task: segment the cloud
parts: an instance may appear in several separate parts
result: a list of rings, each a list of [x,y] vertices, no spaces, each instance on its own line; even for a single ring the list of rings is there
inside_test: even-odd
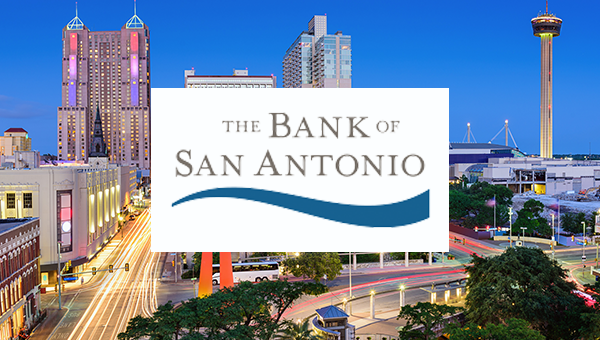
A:
[[[24,119],[31,118],[46,117],[50,114],[54,113],[51,107],[45,104],[15,98],[0,94],[0,118],[15,119]]]

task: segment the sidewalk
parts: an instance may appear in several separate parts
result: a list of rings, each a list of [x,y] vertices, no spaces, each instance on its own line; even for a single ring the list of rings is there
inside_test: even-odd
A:
[[[398,334],[397,327],[406,325],[406,320],[402,319],[397,319],[399,313],[399,309],[389,309],[384,311],[376,311],[374,319],[370,318],[370,314],[367,312],[363,312],[353,313],[348,320],[351,324],[355,326],[355,333],[358,335],[374,335],[376,334],[393,336],[397,337]],[[464,300],[463,302],[450,304],[456,306],[464,306]],[[365,336],[361,336],[361,338],[366,338]]]

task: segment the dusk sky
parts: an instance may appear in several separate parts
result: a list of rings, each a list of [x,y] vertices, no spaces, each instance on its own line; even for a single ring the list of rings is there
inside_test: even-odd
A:
[[[450,88],[450,142],[462,142],[466,132],[466,123],[470,122],[477,142],[488,142],[502,127],[506,119],[520,149],[530,154],[539,154],[540,98],[540,39],[533,36],[530,20],[545,9],[545,1],[359,1],[292,2],[288,1],[163,1],[138,0],[136,13],[150,27],[151,47],[151,84],[153,88],[183,87],[183,71],[195,67],[196,74],[229,75],[235,69],[248,68],[250,75],[277,75],[278,87],[282,85],[282,57],[313,16],[327,14],[329,34],[340,30],[352,37],[352,86],[358,88]],[[33,149],[56,155],[56,129],[57,107],[61,102],[61,30],[75,15],[75,1],[2,1],[0,11],[0,133],[11,127],[23,127],[33,140]],[[590,152],[600,154],[600,105],[600,45],[593,37],[597,32],[596,21],[592,15],[600,12],[600,1],[550,1],[550,11],[563,20],[561,35],[554,40],[554,154]],[[115,0],[100,1],[80,0],[78,4],[80,20],[92,31],[119,30],[133,14],[133,1]],[[504,144],[504,133],[493,142]],[[428,126],[422,126],[422,133],[428,134]]]

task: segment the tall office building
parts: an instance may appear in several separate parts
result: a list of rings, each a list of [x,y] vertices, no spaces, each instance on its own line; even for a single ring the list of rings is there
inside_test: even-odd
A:
[[[288,49],[283,59],[283,87],[288,88],[351,88],[351,37],[339,31],[332,35],[327,35],[327,17],[318,15],[309,20],[308,31],[303,31]]]
[[[552,158],[553,154],[553,124],[552,80],[553,58],[553,54],[552,45],[553,37],[559,36],[562,23],[562,20],[553,15],[548,13],[548,8],[546,3],[546,12],[537,16],[531,20],[534,35],[541,38],[541,80],[540,129],[540,157],[547,158]]]
[[[90,31],[83,23],[77,15],[64,27],[62,34],[63,47],[62,66],[62,104],[58,109],[58,160],[82,160],[87,162],[94,133],[94,125],[97,109],[100,115],[104,141],[106,145],[109,162],[150,169],[150,44],[149,29],[136,14],[134,9],[134,14],[119,31]]]

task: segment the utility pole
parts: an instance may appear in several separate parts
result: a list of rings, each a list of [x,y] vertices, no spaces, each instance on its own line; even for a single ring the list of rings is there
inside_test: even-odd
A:
[[[512,207],[509,207],[509,234],[509,244],[512,249],[512,217],[513,213],[512,211]]]
[[[349,315],[353,314],[352,313],[352,306],[351,304],[352,294],[352,254],[353,253],[349,252],[349,297],[348,301],[349,305]]]
[[[61,243],[63,243],[59,241],[58,243],[57,241],[57,256],[58,254],[57,261],[57,269],[58,289],[58,309],[61,310],[62,306],[61,296],[62,284],[61,270],[60,266],[61,262],[61,256],[60,252],[61,248]]]

